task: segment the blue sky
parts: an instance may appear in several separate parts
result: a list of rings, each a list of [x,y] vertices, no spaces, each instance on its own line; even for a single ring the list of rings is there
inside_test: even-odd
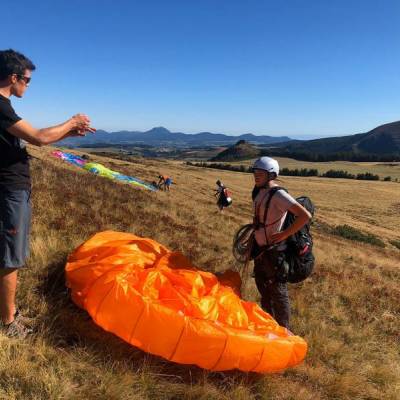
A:
[[[206,131],[234,134],[247,133],[291,136],[295,138],[334,136],[363,132],[383,123],[399,120],[400,100],[400,0],[362,1],[295,0],[277,1],[253,0],[145,1],[95,0],[37,1],[2,2],[0,31],[0,48],[13,48],[26,54],[38,66],[24,100],[11,99],[18,113],[38,127],[60,122],[77,112],[85,112],[90,116],[95,127],[111,131],[122,130],[147,130],[155,126],[164,126],[173,131],[191,133]]]

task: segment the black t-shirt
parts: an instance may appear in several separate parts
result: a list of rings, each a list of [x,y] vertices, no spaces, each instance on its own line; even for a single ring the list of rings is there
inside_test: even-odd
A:
[[[13,189],[30,189],[30,183],[29,156],[24,145],[20,139],[10,134],[7,129],[22,119],[15,113],[15,112],[9,99],[1,95],[0,96],[0,188]]]

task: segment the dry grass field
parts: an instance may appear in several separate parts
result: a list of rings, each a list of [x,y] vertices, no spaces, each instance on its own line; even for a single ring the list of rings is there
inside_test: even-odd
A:
[[[363,399],[398,400],[400,391],[400,250],[390,244],[389,240],[400,239],[400,185],[393,182],[374,182],[333,179],[284,177],[282,184],[294,195],[307,194],[317,206],[316,222],[313,228],[317,261],[315,273],[305,282],[289,287],[292,306],[292,330],[306,339],[310,350],[304,364],[279,374],[267,375],[248,374],[240,372],[211,373],[195,367],[173,364],[134,348],[94,325],[86,313],[72,304],[65,288],[63,270],[67,255],[94,232],[110,229],[130,232],[155,239],[172,249],[182,251],[200,268],[210,271],[222,271],[235,265],[231,252],[232,236],[239,226],[251,220],[250,192],[252,187],[252,176],[248,174],[191,167],[172,161],[138,159],[128,162],[92,156],[98,161],[113,169],[151,181],[160,173],[171,175],[175,182],[170,193],[151,193],[93,175],[49,156],[50,148],[30,149],[37,158],[32,160],[34,210],[29,265],[21,274],[18,304],[37,320],[36,335],[25,341],[11,340],[0,334],[0,399],[227,399],[231,400],[266,399],[282,400]],[[379,235],[387,246],[382,248],[347,240],[330,234],[327,228],[348,223],[364,232]],[[233,192],[233,206],[222,213],[217,212],[213,192],[217,178],[227,184]],[[258,297],[253,281],[246,284],[245,298],[257,301]]]

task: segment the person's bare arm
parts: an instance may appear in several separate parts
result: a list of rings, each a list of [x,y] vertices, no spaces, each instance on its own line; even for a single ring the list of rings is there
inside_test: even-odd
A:
[[[16,123],[7,129],[9,133],[34,145],[39,146],[50,144],[58,141],[68,136],[84,136],[86,132],[94,132],[96,129],[91,128],[89,119],[86,115],[78,114],[63,123],[55,126],[41,129],[37,129],[32,126],[26,120],[21,120]]]
[[[288,228],[281,232],[276,233],[271,236],[271,243],[278,243],[286,239],[301,229],[313,216],[302,206],[298,203],[291,205],[288,211],[295,215],[295,219],[292,225],[291,224]]]

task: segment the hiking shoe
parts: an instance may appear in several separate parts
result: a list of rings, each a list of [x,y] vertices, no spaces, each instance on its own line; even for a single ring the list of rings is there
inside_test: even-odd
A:
[[[20,322],[24,325],[32,326],[34,323],[34,318],[27,317],[25,316],[17,309],[14,315],[14,320],[16,320]]]
[[[15,317],[14,321],[9,324],[4,324],[2,325],[2,329],[6,336],[21,339],[27,338],[25,337],[33,332],[33,330],[32,329],[24,325],[21,321],[16,318]]]

